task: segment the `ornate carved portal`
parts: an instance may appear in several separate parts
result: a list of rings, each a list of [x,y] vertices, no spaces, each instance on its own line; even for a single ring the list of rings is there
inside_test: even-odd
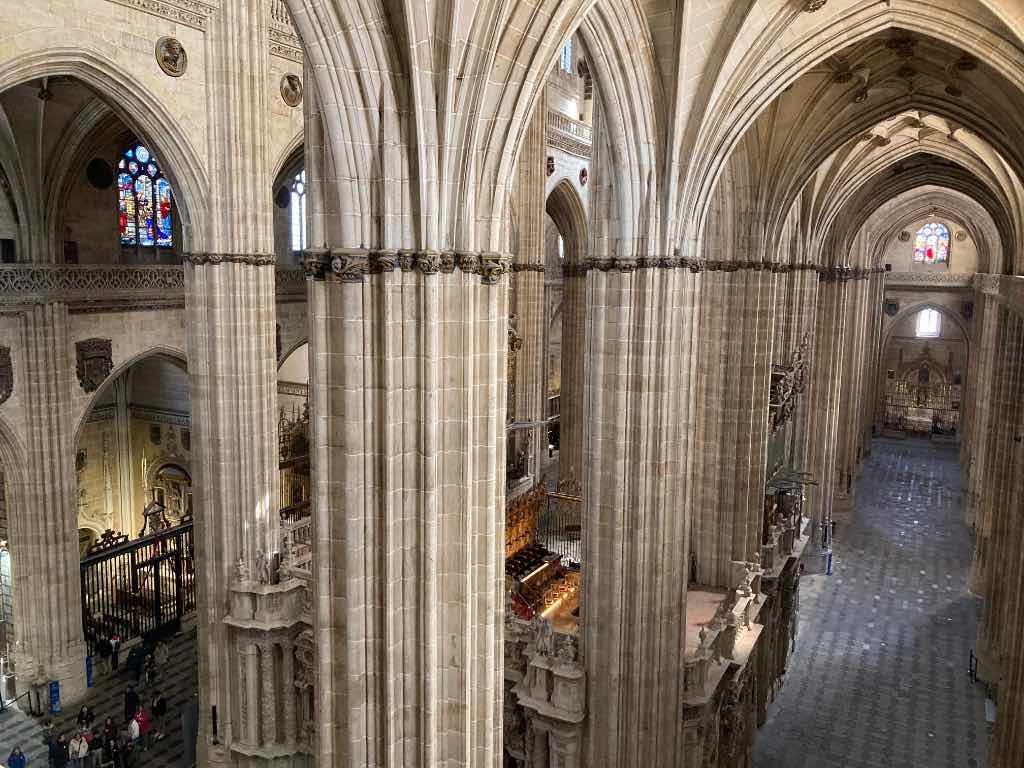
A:
[[[78,379],[83,391],[90,393],[98,389],[111,372],[113,367],[112,358],[112,343],[110,339],[91,338],[76,343],[76,371]]]
[[[0,404],[6,402],[10,397],[13,391],[14,380],[12,359],[9,347],[0,347]]]

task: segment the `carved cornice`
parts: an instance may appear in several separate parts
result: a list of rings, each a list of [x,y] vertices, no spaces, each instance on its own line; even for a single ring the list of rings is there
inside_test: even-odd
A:
[[[108,0],[116,4],[137,10],[202,31],[207,30],[209,18],[213,14],[215,7],[207,3],[196,0]]]
[[[0,266],[0,313],[20,312],[34,304],[59,301],[67,304],[70,312],[77,314],[124,311],[171,310],[185,307],[185,287],[183,266],[54,265],[16,264]],[[276,291],[279,298],[305,296],[305,276],[301,269],[285,268],[276,270]]]
[[[255,266],[267,266],[276,264],[276,256],[272,254],[240,254],[218,253],[188,253],[184,255],[186,261],[196,266],[211,265],[218,265],[224,263],[237,263]]]
[[[269,43],[270,54],[301,64],[303,61],[302,42],[295,28],[286,4],[285,0],[271,0],[269,10],[270,20],[268,33]]]
[[[886,287],[923,287],[928,288],[939,287],[972,288],[976,276],[972,273],[954,273],[942,271],[944,272],[891,272],[887,274],[885,279]]]
[[[129,405],[129,411],[131,418],[186,427],[190,427],[190,414],[184,412],[137,405]]]
[[[280,381],[279,379],[277,386],[278,395],[279,394],[308,398],[309,394],[309,385],[299,382]]]
[[[456,251],[373,250],[360,248],[338,248],[333,249],[309,249],[304,252],[303,267],[306,275],[316,280],[330,280],[339,282],[360,283],[369,275],[393,272],[397,269],[403,272],[415,271],[427,275],[453,272],[457,269],[468,274],[479,274],[484,284],[495,284],[501,275],[513,271],[510,257],[494,252],[479,253]]]
[[[544,264],[529,264],[513,263],[511,266],[511,270],[516,273],[523,272],[532,272],[542,273],[546,272]]]
[[[112,420],[116,417],[116,405],[102,405],[93,407],[90,411],[86,419],[86,423],[91,423]]]

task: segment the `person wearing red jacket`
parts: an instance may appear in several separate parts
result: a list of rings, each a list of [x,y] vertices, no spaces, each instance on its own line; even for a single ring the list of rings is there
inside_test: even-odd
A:
[[[138,725],[139,737],[139,741],[143,750],[147,750],[150,745],[150,734],[152,730],[149,715],[141,704],[137,708],[136,712],[133,718]]]

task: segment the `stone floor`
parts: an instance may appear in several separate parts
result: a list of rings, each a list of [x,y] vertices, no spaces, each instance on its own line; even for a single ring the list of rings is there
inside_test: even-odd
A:
[[[754,768],[883,768],[982,768],[987,735],[982,687],[969,681],[967,672],[980,604],[965,591],[972,551],[971,535],[964,525],[956,446],[937,446],[921,438],[903,440],[877,439],[857,487],[855,512],[850,523],[835,527],[834,576],[805,576],[801,583],[799,634],[784,685],[757,737]]]
[[[196,632],[191,628],[169,640],[169,660],[157,683],[168,702],[166,736],[132,764],[137,768],[188,768],[194,760],[184,758],[181,714],[183,707],[198,689]],[[15,706],[0,712],[0,761],[5,766],[7,757],[16,745],[28,755],[30,768],[45,768],[47,760],[43,738],[42,719],[32,718]],[[128,683],[134,681],[134,675],[123,667],[127,654],[123,650],[121,656],[122,668],[118,673],[97,679],[85,702],[92,708],[99,724],[109,715],[119,723],[123,720],[123,693]],[[78,710],[76,706],[64,709],[62,714],[53,718],[56,730],[69,736],[73,733]],[[147,689],[139,693],[148,711],[153,689]]]

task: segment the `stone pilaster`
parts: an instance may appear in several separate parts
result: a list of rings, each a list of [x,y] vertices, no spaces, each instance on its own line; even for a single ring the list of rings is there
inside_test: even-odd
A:
[[[985,486],[985,471],[987,456],[985,445],[990,436],[989,427],[992,417],[992,380],[995,361],[997,336],[1002,310],[994,299],[982,293],[978,293],[976,303],[979,311],[972,354],[974,364],[969,374],[970,388],[970,397],[965,397],[963,401],[968,410],[969,434],[965,440],[966,449],[962,456],[962,463],[967,466],[966,523],[976,529]]]
[[[809,470],[818,485],[808,487],[808,505],[816,543],[821,543],[821,525],[830,523],[832,516],[832,505],[837,484],[836,461],[836,448],[846,319],[847,281],[821,279],[818,289],[817,313],[812,358],[812,371],[809,395]]]
[[[316,615],[319,671],[317,765],[351,768],[391,764],[496,766],[501,762],[504,466],[507,317],[507,278],[498,254],[460,254],[457,261],[430,251],[392,253],[339,249],[307,256],[314,278],[310,284]]]
[[[16,619],[14,654],[20,693],[33,681],[60,681],[62,702],[67,706],[81,698],[85,691],[85,650],[80,584],[75,475],[74,425],[68,419],[72,389],[80,384],[74,380],[75,363],[71,356],[74,340],[69,337],[67,306],[61,303],[37,304],[22,317],[22,340],[25,355],[26,463],[24,471],[9,476],[12,507],[9,514],[12,594]]]
[[[546,417],[546,391],[544,349],[544,252],[545,126],[546,110],[543,100],[536,108],[521,148],[513,194],[514,237],[513,272],[511,277],[512,311],[522,345],[517,356],[514,387],[515,401],[511,416],[518,422],[542,422]],[[515,441],[514,453],[526,447],[528,435],[532,435],[531,470],[538,479],[547,447],[546,428],[540,426],[527,430],[518,430],[509,437]]]
[[[683,749],[683,707],[685,636],[688,472],[694,423],[693,365],[695,357],[700,277],[684,269],[643,268],[632,270],[627,262],[619,268],[589,271],[586,278],[588,323],[586,392],[587,424],[584,483],[585,528],[584,532],[583,649],[588,694],[586,734],[581,764],[588,766],[676,766]]]

